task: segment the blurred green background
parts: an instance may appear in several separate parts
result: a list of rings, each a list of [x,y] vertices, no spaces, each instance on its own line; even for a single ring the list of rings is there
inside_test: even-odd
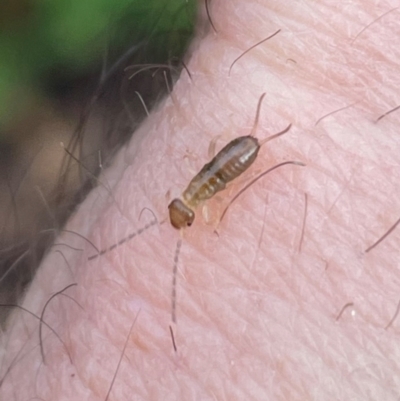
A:
[[[41,259],[70,214],[97,182],[95,177],[105,167],[122,143],[128,139],[146,115],[138,93],[149,109],[156,104],[178,77],[181,69],[180,61],[188,47],[194,30],[198,1],[188,0],[0,0],[0,222],[0,302],[16,302],[32,278]],[[144,71],[131,78],[142,64],[166,64],[166,67]]]
[[[96,69],[107,52],[109,65],[115,57],[122,56],[129,46],[137,45],[142,41],[147,41],[141,53],[145,53],[146,62],[164,62],[175,56],[180,57],[185,49],[193,30],[196,5],[195,1],[176,0],[43,0],[1,0],[0,5],[0,130],[6,129],[20,113],[28,112],[42,96],[47,96],[46,90],[54,74],[58,73],[57,79],[67,81],[87,74]]]

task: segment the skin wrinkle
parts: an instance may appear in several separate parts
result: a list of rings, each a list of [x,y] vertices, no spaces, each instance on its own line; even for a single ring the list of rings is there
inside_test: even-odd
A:
[[[396,102],[392,59],[380,59],[380,76],[373,69],[375,51],[392,45],[396,13],[389,14],[357,38],[352,49],[349,43],[364,26],[383,13],[389,2],[381,2],[378,10],[358,13],[366,2],[352,1],[342,18],[325,18],[335,10],[309,4],[307,13],[300,3],[287,10],[280,2],[259,2],[256,8],[222,0],[209,3],[218,34],[211,32],[188,64],[194,80],[182,77],[175,88],[175,102],[167,100],[142,127],[126,151],[117,156],[116,167],[103,175],[114,182],[115,199],[123,213],[122,217],[102,187],[89,196],[68,227],[86,236],[100,248],[145,224],[137,219],[143,205],[150,207],[161,221],[166,214],[165,192],[184,189],[188,180],[180,162],[188,150],[203,155],[195,161],[196,170],[204,164],[208,146],[214,135],[229,131],[233,137],[246,134],[254,116],[254,107],[261,92],[267,91],[267,101],[260,120],[259,139],[290,122],[295,124],[289,136],[260,153],[258,166],[265,168],[280,160],[304,160],[307,168],[286,170],[259,182],[229,211],[230,217],[221,227],[219,242],[199,216],[194,226],[184,236],[186,280],[178,280],[178,356],[172,349],[169,331],[171,270],[178,233],[167,224],[153,228],[91,264],[71,250],[64,252],[78,283],[74,298],[86,309],[80,312],[66,299],[67,312],[59,320],[60,309],[50,303],[45,318],[74,346],[74,366],[70,366],[55,338],[46,339],[45,348],[54,349],[49,358],[80,376],[81,386],[63,374],[58,388],[49,368],[42,367],[40,378],[35,379],[39,355],[16,366],[0,392],[3,399],[28,399],[36,395],[46,399],[62,399],[67,392],[75,399],[104,399],[120,351],[117,347],[139,308],[143,309],[135,327],[110,399],[125,399],[133,394],[144,399],[233,399],[246,396],[261,400],[348,399],[396,399],[400,354],[396,321],[386,332],[387,315],[398,303],[399,276],[396,267],[397,249],[400,233],[396,230],[368,256],[361,252],[391,226],[400,213],[400,201],[395,197],[397,172],[387,181],[387,169],[394,166],[399,145],[396,128],[399,116],[395,113],[377,125],[371,122]],[[60,264],[50,253],[26,299],[38,314],[50,293],[64,286],[71,273],[53,269]],[[244,257],[240,249],[255,249],[261,224],[255,225],[252,238],[244,235],[252,229],[252,220],[241,218],[254,208],[254,219],[263,217],[266,192],[270,200],[258,262],[239,270],[236,259]],[[243,43],[254,44],[254,38],[262,39],[271,26],[281,28],[283,32],[236,64],[229,80],[226,72],[235,56],[243,50]],[[298,233],[301,228],[302,206],[295,204],[306,191],[310,198],[303,254],[296,259]],[[347,301],[356,303],[357,317],[335,322],[335,312]],[[362,100],[360,105],[330,117],[315,128],[316,119],[340,105]],[[127,291],[110,293],[112,280],[98,287],[92,284],[116,276]],[[196,287],[196,274],[204,275],[206,270],[213,278],[206,292]],[[82,387],[89,383],[97,388],[97,396],[82,397]],[[239,28],[249,38],[236,47],[232,39]],[[21,328],[16,315],[8,330],[13,339]],[[8,361],[28,339],[17,344],[10,339]],[[101,215],[94,226],[82,227],[81,221],[97,214]],[[70,245],[92,252],[83,241],[72,237]],[[250,392],[247,374],[262,388]],[[230,49],[220,49],[218,44],[230,41]],[[231,282],[242,279],[239,292]],[[233,346],[244,353],[242,359],[233,352]],[[258,285],[255,299],[247,296]],[[229,363],[233,354],[235,376]],[[325,193],[334,182],[337,190]],[[198,251],[213,254],[198,258]],[[334,214],[326,216],[335,201]],[[288,67],[288,57],[297,61]],[[36,345],[33,335],[28,348]],[[254,68],[265,57],[265,65]],[[188,300],[182,296],[185,292],[192,295]],[[389,56],[396,60],[395,48]],[[17,385],[23,376],[26,384]],[[210,326],[220,328],[209,333]]]

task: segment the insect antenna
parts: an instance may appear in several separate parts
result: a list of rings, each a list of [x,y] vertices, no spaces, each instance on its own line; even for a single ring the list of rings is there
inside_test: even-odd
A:
[[[141,235],[142,233],[151,227],[157,224],[159,220],[155,219],[138,230],[134,232],[123,238],[116,243],[99,251],[98,253],[90,256],[88,258],[89,261],[101,256],[118,247],[137,236]],[[164,221],[159,224],[162,224],[165,220]]]
[[[250,136],[254,136],[255,133],[257,129],[258,125],[260,112],[263,100],[266,94],[265,92],[260,96],[257,107],[256,114],[252,130],[250,134]]]
[[[256,114],[252,130],[250,134],[250,136],[255,136],[255,133],[258,127],[260,113],[263,100],[266,94],[267,93],[264,93],[260,96],[257,107]],[[292,124],[289,124],[285,129],[273,135],[266,138],[260,142],[260,146],[264,145],[267,142],[287,133],[291,128]]]
[[[174,259],[173,274],[172,288],[171,301],[172,306],[171,307],[171,314],[172,322],[176,324],[176,292],[177,274],[179,257],[180,251],[182,244],[182,239],[179,239],[176,247]]]
[[[271,140],[272,140],[287,133],[291,128],[292,124],[289,124],[285,129],[277,133],[266,138],[260,142],[260,146],[264,146],[263,145]]]

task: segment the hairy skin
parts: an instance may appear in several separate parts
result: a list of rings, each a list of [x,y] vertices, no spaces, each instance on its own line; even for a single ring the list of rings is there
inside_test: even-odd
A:
[[[400,392],[400,318],[391,322],[399,301],[400,276],[398,266],[400,227],[369,253],[364,252],[400,218],[399,111],[376,122],[377,118],[398,104],[400,14],[395,1],[348,0],[345,6],[334,2],[292,2],[290,7],[279,1],[242,1],[222,0],[209,3],[216,34],[209,26],[195,39],[188,64],[193,81],[184,72],[170,97],[147,120],[101,178],[102,183],[81,206],[66,227],[88,238],[99,248],[106,248],[154,219],[143,207],[150,208],[160,221],[166,218],[168,201],[179,193],[207,160],[208,145],[218,134],[217,149],[236,136],[250,133],[259,96],[266,91],[257,137],[263,138],[293,124],[292,131],[262,148],[256,162],[244,178],[286,160],[304,161],[307,167],[285,166],[262,179],[233,204],[218,229],[218,236],[197,210],[195,224],[184,232],[179,263],[177,294],[177,325],[173,326],[177,348],[175,353],[170,335],[172,270],[175,248],[180,234],[167,223],[153,226],[130,241],[94,260],[86,259],[97,251],[79,236],[64,232],[58,241],[83,250],[59,247],[51,249],[22,305],[39,316],[48,297],[72,283],[78,284],[51,300],[43,319],[62,337],[65,348],[50,330],[43,326],[44,364],[39,350],[38,321],[26,313],[16,310],[2,338],[1,400],[105,400],[126,340],[126,348],[108,400],[398,400]],[[245,184],[241,180],[208,204],[209,219],[213,224],[229,198]],[[230,65],[243,51],[279,29],[280,33],[239,59],[228,76]]]

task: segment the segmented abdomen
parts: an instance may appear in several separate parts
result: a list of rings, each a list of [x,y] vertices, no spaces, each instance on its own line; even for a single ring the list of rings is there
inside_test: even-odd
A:
[[[226,184],[236,178],[249,168],[256,158],[260,147],[258,140],[251,136],[243,136],[237,138],[229,143],[208,163],[200,171],[192,180],[182,195],[186,204],[193,208],[197,206],[202,201],[207,200],[226,187]]]

